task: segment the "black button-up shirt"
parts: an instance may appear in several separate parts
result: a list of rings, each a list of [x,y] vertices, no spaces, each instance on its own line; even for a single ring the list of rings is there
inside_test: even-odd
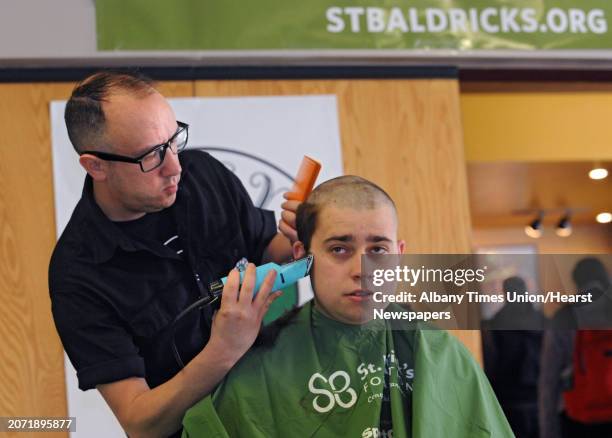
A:
[[[207,153],[199,151],[185,151],[180,156],[183,171],[175,203],[163,212],[148,214],[164,216],[163,224],[171,224],[174,229],[167,232],[179,236],[182,252],[148,236],[137,238],[106,217],[94,200],[92,179],[86,176],[83,195],[56,246],[50,263],[49,284],[55,323],[65,349],[77,372],[80,388],[86,390],[101,384],[133,377],[144,377],[152,388],[168,380],[180,370],[173,355],[167,327],[178,314],[206,292],[202,286],[228,273],[242,257],[259,265],[264,250],[277,231],[273,212],[254,207],[245,189],[233,173]],[[203,348],[209,337],[212,309],[208,307],[200,311],[193,312],[178,324],[175,337],[177,349],[185,364]]]

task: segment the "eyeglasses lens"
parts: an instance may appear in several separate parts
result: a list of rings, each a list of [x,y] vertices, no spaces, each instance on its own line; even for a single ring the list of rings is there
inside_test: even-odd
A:
[[[142,172],[148,172],[160,166],[164,159],[168,148],[175,154],[176,154],[184,150],[186,146],[188,138],[188,127],[182,125],[170,141],[156,149],[146,156],[142,158],[141,163]]]

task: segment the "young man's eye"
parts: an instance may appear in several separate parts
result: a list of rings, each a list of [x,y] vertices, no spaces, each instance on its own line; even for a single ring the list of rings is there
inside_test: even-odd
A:
[[[384,254],[388,253],[388,249],[386,247],[379,246],[371,248],[370,252],[373,254]]]
[[[339,255],[347,253],[347,249],[343,247],[337,246],[335,247],[331,247],[330,249],[330,253]]]

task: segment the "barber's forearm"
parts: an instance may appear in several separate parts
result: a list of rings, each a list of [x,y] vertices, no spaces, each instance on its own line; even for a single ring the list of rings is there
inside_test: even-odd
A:
[[[275,278],[274,273],[269,273],[262,283],[259,294],[253,299],[256,271],[254,264],[249,264],[245,272],[244,280],[241,287],[238,270],[232,270],[224,287],[220,307],[212,323],[210,339],[202,351],[182,370],[167,382],[151,390],[143,379],[125,380],[98,387],[124,428],[130,436],[167,436],[178,430],[185,412],[199,400],[208,395],[240,358],[252,345],[261,326],[263,316],[271,303],[279,294],[270,294]]]
[[[136,397],[131,405],[129,414],[123,426],[130,437],[166,437],[180,429],[184,414],[190,407],[209,394],[223,378],[239,358],[229,355],[221,349],[209,343],[184,369],[167,382]]]

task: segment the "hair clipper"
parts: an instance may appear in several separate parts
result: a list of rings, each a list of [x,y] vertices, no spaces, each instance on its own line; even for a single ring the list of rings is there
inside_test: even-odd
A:
[[[262,283],[267,274],[271,270],[275,270],[277,274],[274,284],[272,288],[273,291],[282,289],[295,283],[300,279],[308,275],[312,265],[313,259],[312,254],[305,257],[283,265],[279,265],[272,262],[256,267],[256,279],[253,293],[253,297],[257,294]],[[220,296],[227,281],[228,277],[224,277],[219,280],[210,283],[209,288],[210,294],[216,297]],[[245,273],[243,270],[240,274],[240,285],[242,283]]]

